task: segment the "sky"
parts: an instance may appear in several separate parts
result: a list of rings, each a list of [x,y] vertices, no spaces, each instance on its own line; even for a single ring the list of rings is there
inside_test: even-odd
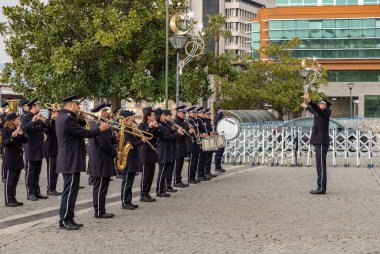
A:
[[[18,4],[18,0],[0,0],[0,9],[1,7],[0,16],[0,22],[5,22],[6,20],[6,19],[3,14],[2,9],[3,6],[13,6]],[[4,48],[3,38],[0,38],[0,63],[8,62],[11,61],[10,57],[6,55]]]

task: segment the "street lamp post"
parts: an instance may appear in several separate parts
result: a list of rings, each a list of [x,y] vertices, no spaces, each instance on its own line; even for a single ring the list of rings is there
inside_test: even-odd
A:
[[[355,84],[353,83],[348,83],[346,84],[350,92],[350,117],[353,118],[353,114],[352,101],[352,90]]]
[[[179,56],[180,50],[183,48],[187,40],[188,39],[184,36],[176,35],[171,37],[170,36],[169,40],[172,45],[176,50],[176,55],[177,59],[176,66],[176,107],[180,106],[179,105],[179,61],[180,63]]]
[[[169,62],[168,58],[169,52],[169,0],[166,0],[165,3],[166,20],[165,35],[166,36],[165,39],[165,108],[168,109],[168,80]]]
[[[306,83],[306,79],[309,73],[309,70],[305,69],[301,69],[300,72],[301,77],[303,78],[304,84],[304,94],[306,93],[307,89]],[[306,117],[306,110],[304,107],[303,112],[304,117]],[[306,101],[304,98],[304,103],[306,103]]]

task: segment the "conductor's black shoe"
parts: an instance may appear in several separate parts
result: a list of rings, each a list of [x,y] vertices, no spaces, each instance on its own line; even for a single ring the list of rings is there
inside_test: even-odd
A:
[[[82,186],[79,186],[79,189],[84,189],[86,187]]]
[[[135,208],[135,206],[131,204],[125,204],[127,205],[123,205],[122,208],[128,210],[134,210]]]
[[[49,196],[40,195],[42,194],[38,194],[35,196],[39,199],[47,199],[48,197]]]
[[[326,191],[324,190],[319,191],[317,190],[312,190],[311,189],[310,194],[326,194]]]
[[[59,223],[59,227],[63,229],[72,230],[78,230],[79,228],[80,227],[73,224],[69,221],[63,222],[60,221]]]
[[[83,227],[85,225],[81,223],[76,223],[72,218],[71,222],[72,224],[79,227]]]
[[[50,196],[58,196],[62,194],[61,192],[53,191],[47,191],[47,195]]]
[[[18,207],[17,203],[13,202],[6,202],[5,205],[7,207]]]
[[[167,187],[169,188],[165,189],[165,192],[169,192],[173,193],[177,192],[177,190],[172,188],[173,187]]]
[[[223,173],[227,171],[221,168],[219,169],[215,169],[215,171]]]
[[[189,180],[189,184],[198,184],[198,181],[194,179],[190,179],[192,180]]]
[[[19,206],[23,206],[23,202],[20,202],[16,199],[14,199],[14,203],[15,203]]]
[[[141,196],[140,198],[140,202],[152,202],[157,201],[155,199],[149,196]]]
[[[38,199],[35,195],[31,195],[27,197],[27,200],[33,201],[37,201]]]
[[[163,192],[165,193],[157,193],[157,197],[169,197],[172,195],[168,193]]]
[[[105,212],[105,213],[98,215],[99,214],[95,214],[95,218],[106,218],[104,219],[109,218],[113,218],[114,216],[114,214],[113,213],[109,213]]]

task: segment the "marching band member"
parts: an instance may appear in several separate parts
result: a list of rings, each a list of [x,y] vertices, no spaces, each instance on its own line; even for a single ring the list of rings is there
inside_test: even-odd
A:
[[[3,128],[6,121],[6,117],[9,112],[10,106],[9,102],[7,102],[2,105],[1,104],[2,112],[2,113],[0,117],[0,131]],[[2,168],[1,169],[1,181],[4,183],[7,177],[6,173],[7,173],[6,169]],[[2,158],[4,154],[3,147],[0,147],[0,152]]]
[[[20,117],[15,113],[11,113],[7,115],[7,119],[1,132],[3,140],[4,154],[2,165],[5,170],[7,170],[7,177],[5,183],[4,191],[5,197],[5,207],[14,207],[21,206],[24,204],[22,202],[18,202],[16,198],[16,189],[20,176],[21,171],[24,166],[22,144],[26,142],[27,140],[21,128],[19,127],[20,123]]]
[[[24,98],[20,101],[20,106],[22,106],[23,113],[20,116],[21,122],[22,120],[30,110],[30,108],[28,104],[29,102],[30,101]],[[26,143],[23,143],[22,145],[24,153],[24,159],[25,179],[24,178],[25,184],[27,183],[27,179],[26,178],[28,174],[27,175],[28,169],[29,164],[28,166],[27,149]]]
[[[140,168],[139,147],[144,143],[148,141],[145,137],[140,139],[130,133],[126,132],[124,133],[125,139],[125,145],[131,144],[132,148],[128,154],[126,167],[121,186],[121,192],[122,208],[128,210],[133,210],[139,207],[137,205],[132,204],[132,189],[134,180],[137,172],[139,172]],[[125,126],[126,130],[131,131],[133,126],[135,123],[135,112],[127,110],[120,112],[120,116],[123,117],[122,121],[124,121]],[[123,151],[119,151],[120,154]]]
[[[188,170],[188,183],[191,184],[196,184],[200,182],[200,181],[196,179],[196,172],[198,165],[199,154],[200,150],[198,142],[199,129],[198,128],[197,113],[196,107],[191,107],[187,109],[187,111],[189,115],[188,122],[190,125],[194,127],[194,131],[191,135],[193,136],[193,140],[188,139],[186,143],[187,150],[189,159]]]
[[[51,119],[46,120],[48,127],[46,132],[47,136],[46,140],[44,143],[46,152],[47,164],[47,195],[52,196],[57,196],[62,194],[61,192],[57,192],[56,189],[58,175],[56,172],[57,159],[58,151],[58,146],[56,132],[55,127],[56,119],[58,116],[58,110],[53,109],[51,113]]]
[[[205,169],[205,177],[210,179],[214,177],[216,177],[217,176],[211,173],[211,168],[213,153],[213,151],[208,151],[210,152],[206,152]],[[211,108],[209,108],[205,110],[205,118],[207,134],[211,136],[216,136],[216,132],[215,132],[211,122]]]
[[[32,201],[36,201],[39,199],[47,199],[48,197],[41,194],[39,182],[40,174],[42,165],[43,153],[43,148],[44,132],[46,131],[47,127],[45,118],[39,114],[40,108],[40,103],[37,98],[36,98],[28,103],[30,110],[21,120],[21,128],[25,133],[28,140],[26,144],[26,149],[28,160],[29,167],[27,172],[26,181],[27,195],[27,199]]]
[[[222,160],[224,151],[224,148],[218,148],[218,149],[215,154],[215,171],[223,173],[227,170],[225,170],[223,169],[221,165]],[[217,126],[218,122],[223,118],[223,110],[221,107],[217,107],[216,112],[216,114],[214,118],[214,126]]]
[[[199,138],[204,138],[208,136],[206,126],[205,115],[205,111],[203,107],[199,107],[197,110],[197,119],[199,135]],[[206,152],[201,149],[200,148],[199,155],[199,160],[197,170],[197,179],[201,181],[207,181],[211,179],[205,176],[205,167],[207,152]]]
[[[91,166],[89,169],[89,174],[91,175],[93,183],[93,201],[95,216],[95,218],[110,218],[114,217],[114,213],[107,213],[105,208],[106,198],[111,177],[114,175],[114,159],[117,155],[117,151],[114,147],[111,128],[108,131],[101,132],[99,136],[91,139],[89,139],[89,146],[91,153],[90,157],[91,161]],[[99,114],[101,118],[109,119],[109,104],[102,103],[95,106],[91,111],[92,113]],[[100,124],[98,120],[94,119],[90,124],[90,130],[95,130],[99,128]]]
[[[58,145],[57,168],[57,173],[63,173],[64,189],[62,194],[61,205],[59,213],[60,216],[59,227],[71,230],[76,230],[84,224],[79,224],[74,221],[74,211],[79,188],[80,176],[80,172],[85,172],[85,165],[86,155],[84,138],[93,138],[100,135],[100,133],[109,129],[108,123],[102,122],[99,127],[91,130],[84,128],[86,126],[85,115],[80,113],[79,98],[78,94],[66,98],[62,100],[63,104],[63,109],[60,111],[56,121],[56,130]]]
[[[189,184],[184,184],[182,181],[182,175],[181,177],[184,160],[185,156],[186,158],[187,153],[186,144],[186,140],[188,136],[183,135],[178,137],[177,142],[177,150],[175,164],[174,183],[174,187],[184,188],[189,186]],[[179,126],[185,130],[190,132],[189,129],[190,129],[188,124],[186,123],[185,118],[186,110],[186,106],[180,106],[175,109],[176,111],[176,116],[173,120],[175,124]]]
[[[157,200],[149,195],[151,188],[155,173],[155,166],[158,161],[158,156],[157,151],[153,150],[151,146],[147,143],[144,143],[141,148],[140,155],[142,166],[141,191],[140,202],[153,202]],[[150,142],[157,150],[157,138],[160,134],[160,130],[157,122],[155,113],[151,107],[147,107],[143,109],[143,122],[139,125],[139,129],[150,133],[155,137],[150,140]]]

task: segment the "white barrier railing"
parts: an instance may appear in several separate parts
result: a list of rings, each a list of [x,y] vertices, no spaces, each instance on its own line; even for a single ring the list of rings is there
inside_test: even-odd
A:
[[[227,141],[224,156],[225,163],[250,163],[253,165],[263,164],[270,165],[281,165],[300,166],[304,165],[311,166],[314,161],[314,147],[309,143],[311,132],[311,128],[283,128],[267,126],[243,126],[237,138]],[[374,167],[374,163],[380,156],[380,133],[376,133],[371,130],[360,130],[346,129],[344,130],[334,129],[330,131],[330,145],[328,155],[328,159],[333,166],[342,165],[347,167],[353,165],[358,167],[363,166],[370,168]]]

